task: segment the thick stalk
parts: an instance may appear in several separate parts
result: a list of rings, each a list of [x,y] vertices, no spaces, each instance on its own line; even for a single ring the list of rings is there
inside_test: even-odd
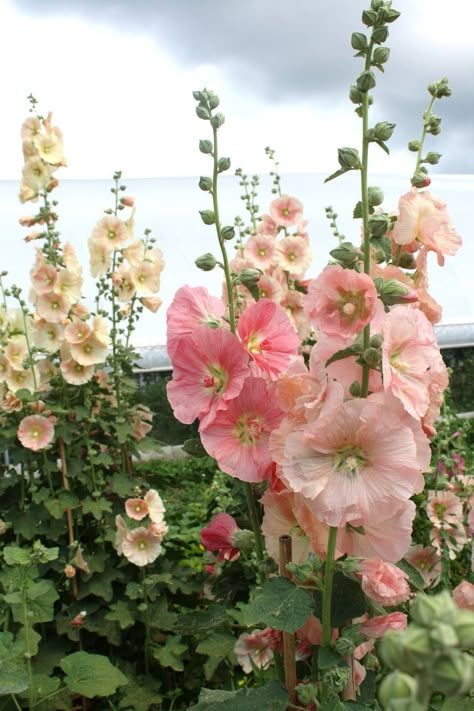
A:
[[[263,550],[263,542],[262,537],[253,490],[251,486],[248,482],[244,482],[244,487],[251,526],[254,534],[255,546],[255,550],[257,561],[257,574],[259,583],[263,584],[265,580],[265,574],[262,568],[262,564],[264,559]]]
[[[285,683],[289,696],[290,705],[295,704],[297,700],[296,683],[296,673],[295,642],[294,634],[284,631],[282,635],[283,639],[283,655],[284,661]],[[288,573],[286,567],[292,560],[292,540],[290,535],[282,535],[279,539],[279,572],[281,577],[288,577]]]
[[[423,123],[422,132],[419,143],[420,143],[417,155],[416,165],[415,168],[415,172],[418,171],[421,164],[424,142],[426,136],[427,130],[429,123],[427,120],[430,114],[436,97],[432,96],[429,103],[427,108],[423,115]]]
[[[330,527],[329,532],[324,577],[324,581],[322,607],[322,646],[325,647],[330,645],[332,633],[331,620],[331,601],[333,582],[336,542],[338,530],[337,527]]]
[[[60,437],[58,441],[61,462],[62,480],[64,491],[69,491],[70,489],[68,478],[67,465],[67,461],[64,442]],[[74,533],[72,510],[67,507],[65,511],[68,531],[68,541],[70,549],[73,545],[75,540]],[[78,593],[78,589],[76,577],[73,577],[71,580],[73,595],[75,599]]]

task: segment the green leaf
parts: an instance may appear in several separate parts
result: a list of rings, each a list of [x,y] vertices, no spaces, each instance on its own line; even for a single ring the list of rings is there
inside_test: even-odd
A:
[[[168,636],[164,647],[155,647],[153,651],[153,657],[160,662],[161,665],[165,667],[170,667],[176,671],[184,671],[184,666],[181,655],[188,650],[188,645],[181,643],[181,636]]]
[[[149,605],[149,623],[150,627],[168,631],[175,629],[177,617],[176,613],[172,612],[168,610],[168,603],[166,597],[162,595],[157,602]]]
[[[210,605],[208,609],[204,610],[198,610],[178,615],[177,626],[180,632],[196,632],[200,630],[207,631],[214,627],[222,626],[228,619],[225,607],[217,605]]]
[[[78,600],[85,599],[88,595],[92,594],[102,598],[108,602],[110,602],[113,598],[114,591],[113,590],[112,582],[116,580],[123,579],[124,575],[122,570],[111,567],[103,572],[94,575],[88,580],[82,583],[79,589]]]
[[[87,698],[110,696],[115,693],[118,687],[128,683],[127,679],[122,672],[111,664],[107,657],[80,651],[64,657],[59,664],[66,675],[64,682],[72,693],[83,695]]]
[[[199,654],[204,654],[222,659],[226,657],[228,653],[233,651],[236,640],[232,634],[222,631],[217,631],[206,638],[197,645],[196,650]]]
[[[383,151],[388,155],[390,155],[390,151],[386,144],[382,141],[376,139],[374,142],[381,147]],[[380,66],[381,71],[385,71],[381,68]]]
[[[188,711],[286,711],[288,703],[288,694],[277,681],[273,681],[261,687],[254,689],[243,688],[233,692],[216,690],[202,689],[199,699],[198,704],[188,708]]]
[[[417,590],[423,590],[425,584],[423,579],[421,575],[415,567],[405,559],[402,559],[396,563],[396,566],[405,573],[408,577],[409,583]]]
[[[446,699],[441,707],[441,711],[472,711],[473,707],[473,701],[468,697],[463,697],[457,696]]]
[[[118,602],[110,606],[110,612],[105,615],[106,620],[115,621],[119,623],[121,629],[126,629],[134,624],[136,620],[131,608],[127,602],[123,600],[119,600]]]
[[[183,447],[183,451],[191,456],[200,458],[209,456],[208,455],[202,444],[200,439],[189,439],[184,442]]]
[[[347,577],[343,574],[337,571],[334,576],[331,604],[331,623],[333,628],[337,628],[364,614],[368,606],[366,598],[360,587],[359,583]]]
[[[356,343],[346,348],[341,350],[340,350],[335,353],[328,359],[326,363],[326,367],[332,363],[350,356],[359,355],[362,353],[362,347],[357,343]]]
[[[29,682],[28,675],[25,669],[5,659],[0,659],[0,695],[17,694],[25,690],[29,687]]]
[[[28,620],[29,624],[34,624],[52,621],[54,617],[54,604],[59,596],[51,581],[47,580],[42,580],[26,588],[26,601],[28,612]],[[19,593],[12,593],[4,598],[10,604],[14,620],[24,625],[23,612],[22,595]]]
[[[48,500],[43,504],[53,518],[59,519],[63,516],[66,509],[70,509],[77,508],[80,504],[78,497],[71,493],[66,491],[64,491],[59,494],[58,498]]]
[[[111,480],[111,488],[114,493],[121,497],[130,497],[133,493],[134,489],[136,485],[136,482],[126,475],[120,472],[116,472],[113,476]]]
[[[37,701],[57,691],[60,685],[60,680],[56,677],[41,673],[34,672],[32,676],[32,683],[33,699]],[[23,698],[27,698],[30,692],[23,691],[19,694]]]
[[[350,170],[348,169],[339,169],[333,173],[323,181],[326,183],[344,174]]]
[[[31,564],[31,549],[23,549],[16,546],[7,546],[3,549],[3,553],[4,559],[6,564],[12,566],[27,566]]]
[[[128,675],[128,684],[121,693],[121,700],[118,707],[120,709],[133,709],[133,711],[147,711],[152,706],[154,707],[161,703],[162,697],[159,693],[161,683],[150,676],[146,677],[135,678]]]
[[[337,665],[341,663],[342,659],[340,654],[330,647],[320,647],[318,651],[318,667],[323,670]]]
[[[112,512],[112,503],[108,500],[102,498],[96,499],[87,498],[83,501],[82,508],[84,514],[91,513],[98,522],[102,519],[105,512],[110,513]]]
[[[264,586],[261,592],[248,607],[247,614],[247,624],[252,625],[261,622],[275,629],[293,633],[304,624],[313,611],[313,601],[311,595],[304,589],[296,586],[292,581],[284,577],[278,577],[269,580]]]

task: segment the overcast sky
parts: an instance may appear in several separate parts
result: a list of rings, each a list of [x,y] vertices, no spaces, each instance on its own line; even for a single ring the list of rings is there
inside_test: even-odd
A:
[[[129,178],[202,174],[204,157],[196,150],[199,138],[207,137],[207,124],[196,118],[191,90],[207,86],[219,94],[226,124],[221,131],[221,150],[248,173],[268,171],[263,148],[269,144],[277,150],[282,172],[327,172],[337,168],[337,146],[359,145],[360,124],[347,97],[349,87],[362,68],[362,60],[354,58],[350,43],[351,31],[364,31],[360,17],[369,0],[213,0],[0,0],[2,90],[0,179],[18,179],[22,167],[18,131],[28,108],[26,97],[31,91],[39,100],[42,113],[51,110],[64,133],[69,166],[62,176],[83,178],[108,177],[118,168]],[[474,173],[474,81],[474,0],[394,0],[393,6],[403,14],[390,28],[391,57],[384,75],[378,74],[372,122],[384,119],[398,123],[390,145],[393,157],[390,165],[380,149],[372,151],[374,171],[413,171],[413,156],[405,150],[407,140],[419,137],[422,113],[428,100],[426,84],[447,75],[454,95],[439,102],[435,110],[443,119],[441,136],[429,138],[426,147],[444,153],[437,171],[445,173]]]

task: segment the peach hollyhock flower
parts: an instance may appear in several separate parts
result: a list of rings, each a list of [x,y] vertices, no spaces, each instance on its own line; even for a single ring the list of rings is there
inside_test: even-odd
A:
[[[17,435],[21,443],[25,448],[37,451],[44,449],[51,444],[54,437],[54,426],[49,418],[39,415],[31,415],[22,419],[19,425]]]
[[[427,261],[428,249],[424,246],[419,252],[416,259],[416,271],[413,276],[413,282],[418,294],[418,306],[432,324],[436,324],[441,320],[442,314],[442,308],[428,292],[428,276]]]
[[[279,280],[267,274],[263,274],[258,281],[258,286],[261,298],[270,300],[275,302],[280,303],[284,295],[284,290]]]
[[[34,323],[33,342],[36,347],[51,354],[57,352],[60,348],[64,340],[65,330],[62,324],[48,322],[41,318],[37,318]]]
[[[256,267],[261,269],[264,271],[271,265],[275,264],[277,260],[277,243],[273,236],[265,234],[255,234],[246,241],[244,248],[244,257],[253,261]]]
[[[23,364],[28,355],[28,345],[25,336],[20,334],[10,337],[4,350],[4,354],[11,368],[15,370],[23,370]]]
[[[83,366],[91,366],[105,362],[108,352],[107,345],[103,343],[97,337],[93,330],[85,339],[78,343],[71,343],[69,347],[72,358],[78,363]]]
[[[0,383],[5,381],[6,377],[9,375],[10,369],[10,365],[8,360],[5,356],[4,354],[0,353]]]
[[[47,263],[42,252],[37,247],[36,252],[36,259],[33,267],[30,272],[30,276],[33,288],[37,294],[43,294],[52,291],[57,279],[58,273],[57,269],[52,265]]]
[[[380,639],[389,630],[405,630],[407,627],[407,615],[400,612],[393,612],[389,614],[373,617],[364,622],[360,628],[360,632],[370,639]]]
[[[382,329],[383,340],[382,353],[382,361],[385,391],[393,393],[402,403],[405,409],[416,419],[422,418],[427,412],[432,397],[442,389],[446,374],[446,370],[435,337],[433,326],[419,309],[396,305],[386,316]]]
[[[412,430],[388,409],[370,401],[358,399],[344,402],[328,417],[317,420],[288,436],[284,452],[283,469],[283,478],[291,489],[313,500],[312,509],[321,521],[331,526],[340,527],[357,520],[357,525],[364,525],[372,519],[376,512],[379,517],[392,515],[395,502],[403,502],[415,493],[423,489],[424,481],[421,471],[419,456]]]
[[[156,531],[150,527],[146,528],[141,526],[130,531],[124,536],[121,545],[123,555],[132,563],[140,567],[146,566],[158,558],[162,550],[161,543],[162,539],[162,535],[157,535]]]
[[[56,293],[51,291],[51,292],[39,294],[35,301],[35,305],[38,315],[46,321],[53,323],[59,323],[67,317],[71,304],[67,297],[61,293]]]
[[[69,273],[81,275],[82,273],[82,266],[78,260],[73,245],[69,242],[64,245],[62,256],[64,264]]]
[[[237,330],[242,343],[252,357],[250,368],[254,376],[268,377],[272,380],[276,380],[278,376],[287,366],[291,356],[296,355],[299,344],[299,339],[284,309],[277,304],[266,299],[262,299],[247,308],[239,319]]]
[[[42,126],[41,121],[37,116],[31,116],[26,119],[23,123],[21,129],[21,136],[22,140],[33,140],[41,131]]]
[[[449,215],[446,209],[446,205],[426,191],[420,192],[414,187],[410,192],[402,196],[399,201],[399,216],[393,228],[392,238],[395,243],[401,245],[410,244],[415,238],[425,245],[427,249],[436,252],[439,266],[444,266],[444,255],[454,255],[463,242],[452,226]]]
[[[221,470],[243,481],[254,482],[267,478],[273,466],[273,462],[269,450],[269,440],[271,432],[280,424],[283,414],[277,405],[274,390],[267,387],[266,380],[259,378],[250,377],[245,380],[241,393],[229,403],[227,409],[218,411],[214,419],[200,432],[203,445],[208,453],[216,459]]]
[[[441,528],[432,527],[430,543],[440,552],[440,554],[447,550],[450,559],[455,560],[458,554],[469,541],[464,525],[457,525],[452,527],[445,526]]]
[[[421,544],[413,544],[404,556],[407,561],[413,565],[423,578],[426,588],[430,585],[438,582],[441,574],[441,557],[438,550],[431,546],[425,547]]]
[[[361,571],[355,574],[361,578],[361,586],[364,593],[374,601],[386,607],[396,606],[409,599],[411,592],[407,581],[408,575],[391,563],[383,561],[377,558],[372,558],[361,561]]]
[[[128,516],[133,519],[140,521],[145,518],[148,514],[148,507],[146,503],[143,499],[139,498],[134,498],[132,499],[128,499],[125,503],[125,509]]]
[[[24,165],[22,172],[22,180],[24,185],[31,191],[38,192],[46,187],[51,177],[51,168],[47,165],[38,157],[31,157]]]
[[[156,490],[151,489],[144,495],[144,502],[146,503],[148,510],[148,514],[153,524],[158,524],[162,523],[164,518],[165,508],[162,500],[160,496]]]
[[[288,227],[300,222],[302,218],[303,205],[298,199],[287,195],[283,195],[270,203],[270,213],[271,217],[277,225]]]
[[[234,534],[241,531],[234,518],[228,514],[223,512],[216,515],[210,522],[208,526],[202,529],[200,534],[202,543],[207,550],[212,551],[218,551],[217,557],[217,561],[221,562],[225,560],[232,562],[240,557],[240,552],[239,548],[235,546]]]
[[[88,241],[90,260],[90,271],[93,278],[105,276],[111,265],[111,252],[107,243],[91,240],[90,237]]]
[[[66,326],[64,329],[64,335],[68,344],[78,344],[85,340],[91,334],[91,326],[84,320],[77,318],[73,318]]]
[[[257,234],[267,235],[268,236],[275,237],[278,232],[278,226],[269,214],[262,215],[260,223],[257,226]]]
[[[89,238],[89,243],[105,245],[110,252],[123,248],[128,241],[130,236],[126,224],[116,216],[112,215],[107,215],[100,219],[96,224]]]
[[[50,133],[37,135],[34,139],[34,143],[40,158],[48,164],[53,165],[61,165],[64,160],[64,153],[63,144],[60,136],[52,132]]]
[[[268,627],[253,633],[244,633],[240,635],[234,647],[234,652],[241,667],[246,674],[250,674],[253,670],[253,666],[263,670],[268,668],[273,660],[273,651],[281,649],[282,639],[282,633],[278,631]]]
[[[5,376],[5,382],[10,390],[14,393],[21,389],[25,389],[32,393],[36,391],[36,384],[38,380],[36,368],[30,368],[20,370],[16,370],[10,369],[8,373]]]
[[[163,303],[161,297],[142,297],[140,300],[141,303],[145,308],[153,313],[156,313]]]
[[[65,381],[74,385],[81,385],[90,381],[94,373],[94,365],[85,366],[79,363],[71,357],[66,360],[62,360],[60,364],[60,371]]]
[[[132,299],[136,292],[135,286],[131,277],[131,269],[128,264],[124,261],[118,267],[111,275],[114,286],[114,290],[118,301],[122,303],[126,303]]]
[[[58,272],[56,281],[53,287],[53,292],[56,294],[61,294],[66,300],[70,307],[74,303],[78,302],[81,298],[82,278],[81,274],[76,272],[71,272],[67,269],[61,268]]]
[[[191,335],[180,339],[181,347],[177,349],[173,357],[173,380],[167,384],[167,394],[176,418],[186,424],[190,424],[197,418],[202,420],[201,426],[205,427],[213,418],[217,412],[228,407],[229,402],[239,394],[249,373],[247,352],[231,332],[224,329],[212,329],[206,324],[195,328]]]
[[[183,336],[189,336],[197,325],[206,324],[212,328],[216,328],[226,326],[223,317],[225,310],[224,304],[218,299],[210,295],[205,287],[192,287],[185,285],[177,291],[167,313],[167,349],[172,361]]]
[[[123,255],[131,267],[132,266],[139,266],[144,259],[145,251],[145,246],[143,240],[135,240],[122,250]]]
[[[463,580],[453,591],[453,599],[458,608],[466,609],[470,610],[474,613],[474,585],[466,580]]]
[[[128,527],[124,519],[120,514],[115,517],[116,530],[115,543],[115,547],[120,556],[123,554],[122,546],[125,536],[128,535],[129,531]]]
[[[446,490],[440,491],[431,490],[427,492],[427,514],[434,527],[438,528],[449,528],[463,525],[463,507],[462,502],[455,493]]]
[[[101,344],[108,346],[110,340],[107,320],[103,316],[97,315],[93,317],[92,327],[93,331],[96,338]]]
[[[372,319],[375,315],[378,295],[372,279],[368,275],[348,269],[344,269],[338,265],[327,265],[317,278],[310,282],[308,292],[304,301],[305,312],[313,326],[319,328],[326,333],[344,336],[353,336],[363,329]]]
[[[150,296],[160,290],[160,272],[155,265],[149,261],[142,261],[138,266],[134,267],[130,270],[130,278],[136,290],[137,296]]]
[[[283,238],[278,244],[278,264],[284,271],[288,272],[291,278],[297,278],[302,276],[310,265],[312,261],[312,255],[309,244],[305,239],[295,235],[290,235]]]
[[[137,405],[133,412],[133,434],[136,441],[141,441],[150,432],[152,428],[153,414],[149,408],[143,405]]]

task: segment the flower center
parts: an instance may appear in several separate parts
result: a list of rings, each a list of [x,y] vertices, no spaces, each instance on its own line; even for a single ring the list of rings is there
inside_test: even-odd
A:
[[[243,445],[252,446],[256,444],[265,432],[265,428],[260,422],[257,416],[253,414],[246,414],[248,415],[243,415],[238,419],[233,432]]]
[[[335,455],[334,462],[336,469],[350,477],[355,477],[360,471],[367,461],[362,451],[357,446],[349,445],[337,451]]]

